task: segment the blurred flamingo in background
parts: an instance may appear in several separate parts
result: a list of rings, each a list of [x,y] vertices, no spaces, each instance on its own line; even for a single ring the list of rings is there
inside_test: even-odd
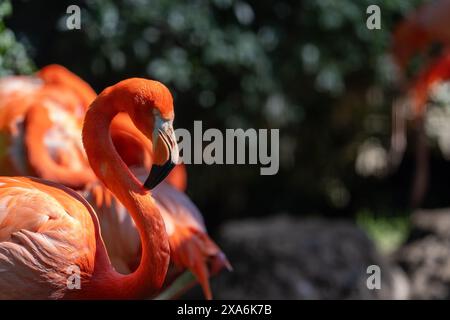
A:
[[[59,102],[66,97],[70,97],[70,99],[74,99],[73,114],[82,120],[87,109],[91,102],[95,99],[96,95],[95,91],[84,81],[76,75],[61,65],[52,64],[42,68],[33,76],[11,76],[0,79],[0,111],[10,100],[20,96],[25,97],[37,93],[41,90],[47,88],[64,88],[60,94],[54,94],[52,98],[61,97]],[[68,95],[66,92],[70,92]]]
[[[73,92],[77,96],[80,101],[80,106],[83,108],[80,110],[79,116],[83,117],[89,106],[96,97],[96,93],[89,84],[84,81],[79,77],[64,67],[60,65],[55,64],[51,64],[42,68],[42,69],[37,72],[37,76],[41,79],[47,84],[52,84],[64,86]]]
[[[171,125],[174,114],[171,94],[165,86],[155,81],[133,78],[121,82],[104,90],[93,103],[86,115],[83,130],[83,141],[89,161],[96,175],[127,209],[136,225],[142,245],[140,263],[136,270],[127,276],[116,272],[112,266],[103,242],[97,217],[91,206],[77,193],[61,185],[33,178],[0,177],[0,210],[0,298],[32,299],[55,298],[135,298],[158,294],[163,284],[169,262],[169,245],[163,221],[151,195],[145,189],[157,185],[178,157],[178,150]],[[153,139],[153,166],[144,187],[133,175],[117,153],[111,141],[110,124],[115,115],[120,112],[127,112],[135,124],[148,139]],[[75,267],[80,269],[81,289],[70,290],[67,284],[68,268]]]
[[[415,117],[421,117],[426,110],[426,105],[429,94],[433,86],[450,78],[450,48],[426,65],[412,81],[410,85],[407,93],[410,99],[410,102],[412,106],[412,111]]]
[[[174,167],[171,172],[164,181],[181,192],[185,192],[187,188],[187,173],[186,166],[182,163]]]
[[[0,79],[0,175],[33,175],[75,188],[82,188],[89,182],[96,180],[95,176],[89,166],[81,144],[81,130],[82,120],[89,103],[95,98],[95,92],[82,80],[61,66],[52,65],[44,68],[37,74],[45,77],[49,82],[34,76],[17,76]]]
[[[445,46],[450,44],[450,22],[448,18],[450,14],[450,0],[436,0],[427,2],[411,13],[402,21],[397,25],[393,33],[392,48],[392,52],[395,60],[402,70],[404,70],[414,55],[422,52],[434,43],[438,43]]]
[[[212,298],[209,282],[209,275],[218,273],[224,267],[231,269],[230,265],[222,251],[208,236],[201,213],[184,192],[187,184],[187,176],[185,166],[181,164],[176,166],[165,180],[153,189],[152,193],[163,218],[168,233],[171,252],[171,266],[165,284],[165,288],[169,286],[187,269],[191,270],[203,288],[204,295],[208,299]],[[102,234],[113,264],[121,272],[128,273],[136,268],[141,249],[138,234],[135,226],[124,208],[116,198],[111,196],[107,190],[100,184],[96,183],[91,185],[85,196],[99,213],[99,218],[102,229]],[[151,165],[151,159],[152,147],[148,140],[133,126],[130,118],[124,114],[119,114],[114,120],[111,126],[111,135],[115,146],[118,152],[135,174],[142,182],[145,178],[145,173]],[[175,290],[175,295],[182,293]],[[182,290],[187,288],[183,285]]]
[[[429,177],[429,154],[428,139],[425,130],[425,115],[429,94],[434,85],[446,80],[450,77],[450,51],[448,48],[439,56],[426,65],[411,82],[406,94],[408,98],[407,100],[410,104],[410,110],[412,114],[415,126],[416,146],[415,153],[416,162],[411,194],[411,206],[418,207],[422,202],[428,189]],[[406,142],[406,132],[404,132],[405,138]]]
[[[399,100],[394,104],[391,146],[391,159],[394,166],[399,164],[406,149],[406,120],[411,111],[413,116],[416,141],[416,148],[415,152],[416,164],[411,194],[411,205],[415,207],[419,206],[425,197],[429,178],[429,153],[424,125],[424,113],[430,88],[436,83],[448,78],[448,64],[450,48],[450,22],[448,18],[450,14],[450,0],[434,0],[426,3],[411,13],[402,21],[398,25],[394,31],[391,51],[395,61],[399,67],[407,100]],[[405,81],[406,70],[411,59],[418,53],[422,53],[434,44],[438,44],[443,47],[442,52],[408,81]]]

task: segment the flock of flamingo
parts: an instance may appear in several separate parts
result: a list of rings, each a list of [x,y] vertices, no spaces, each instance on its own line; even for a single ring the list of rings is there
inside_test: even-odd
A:
[[[178,149],[172,125],[174,117],[173,99],[169,90],[160,82],[138,78],[127,79],[105,89],[99,95],[84,81],[61,65],[49,65],[32,76],[9,76],[0,80],[0,299],[117,299],[154,298],[170,286],[188,269],[195,275],[207,299],[212,299],[209,277],[225,268],[232,269],[221,249],[209,238],[200,212],[185,193],[187,178],[185,166],[177,165]],[[433,43],[440,43],[444,48],[441,54],[422,69],[406,86],[416,115],[423,116],[431,85],[450,78],[450,31],[447,18],[450,13],[450,0],[436,0],[422,6],[398,25],[393,36],[393,56],[403,72],[413,56],[429,47]],[[80,286],[75,290],[67,285],[68,270],[74,266],[79,270]]]
[[[174,117],[173,99],[169,90],[160,82],[138,78],[127,79],[105,89],[98,96],[88,84],[61,65],[49,65],[32,76],[9,76],[0,80],[0,299],[122,299],[153,298],[171,286],[178,277],[189,270],[195,275],[207,299],[212,299],[209,277],[225,268],[232,269],[224,254],[208,236],[201,213],[184,192],[188,183],[184,165],[177,165],[178,149],[172,125]],[[74,266],[78,271],[80,286],[75,288],[68,286],[68,278]],[[174,291],[180,294],[185,287]]]

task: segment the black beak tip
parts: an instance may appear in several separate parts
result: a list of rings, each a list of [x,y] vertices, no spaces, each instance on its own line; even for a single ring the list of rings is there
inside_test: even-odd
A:
[[[170,161],[168,161],[163,165],[153,165],[151,169],[150,173],[148,177],[144,183],[144,187],[148,189],[148,190],[152,190],[154,188],[165,179],[172,169],[174,168],[175,164]]]

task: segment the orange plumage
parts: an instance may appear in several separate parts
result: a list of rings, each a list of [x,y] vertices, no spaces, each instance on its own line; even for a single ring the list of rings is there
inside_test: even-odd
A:
[[[416,117],[423,115],[428,97],[431,89],[435,84],[450,79],[450,50],[446,50],[443,54],[436,58],[424,67],[422,71],[415,77],[410,86],[408,92],[411,99],[413,112]]]
[[[0,177],[0,298],[38,299],[49,298],[135,298],[155,295],[161,290],[166,274],[169,261],[169,245],[163,220],[151,196],[133,175],[118,156],[111,141],[109,126],[115,115],[120,112],[128,112],[137,128],[154,127],[154,111],[167,115],[173,114],[170,92],[160,83],[143,79],[128,79],[108,88],[95,100],[86,115],[83,130],[83,141],[89,161],[96,175],[127,209],[138,229],[142,246],[140,264],[133,273],[126,275],[119,274],[113,269],[103,243],[96,214],[90,205],[77,193],[59,184],[32,178]],[[68,266],[76,266],[80,271],[81,289],[71,289],[67,286]],[[112,101],[119,92],[123,103],[117,104]],[[171,161],[172,155],[166,154],[162,161]],[[149,139],[153,139],[145,129],[144,134]],[[170,153],[179,151],[175,148]]]
[[[82,80],[63,67],[56,65],[50,65],[37,72],[38,77],[11,77],[0,80],[0,97],[4,97],[5,104],[0,106],[0,124],[4,123],[1,133],[7,142],[6,147],[7,153],[0,155],[0,160],[3,164],[2,174],[30,174],[76,188],[83,188],[88,185],[85,194],[99,214],[103,234],[113,265],[120,271],[128,273],[139,265],[141,245],[135,224],[119,200],[110,193],[95,177],[87,161],[81,142],[81,119],[87,103],[95,98],[95,92]],[[160,198],[156,203],[162,214],[166,227],[171,230],[169,235],[172,265],[170,275],[165,282],[165,287],[187,268],[194,272],[202,285],[206,297],[211,298],[208,276],[229,265],[224,255],[213,241],[208,237],[201,215],[198,210],[182,192],[186,187],[186,171],[183,164],[175,168],[166,181],[176,188],[168,186],[160,189],[165,192],[156,191],[155,195]],[[144,133],[134,126],[129,116],[125,112],[120,112],[113,118],[110,128],[110,134],[116,148],[127,165],[150,169],[151,165],[152,145]],[[161,95],[160,88],[154,86],[150,99],[159,105],[169,105],[172,101]],[[124,98],[107,88],[105,92],[114,103]],[[137,103],[145,103],[138,89],[135,93]],[[173,111],[161,108],[167,118],[173,116]],[[23,152],[11,152],[16,149]],[[150,127],[147,122],[144,128]]]
[[[60,183],[75,188],[82,188],[88,183],[96,179],[87,162],[81,143],[81,126],[85,111],[88,105],[95,97],[82,91],[76,90],[66,85],[63,80],[48,83],[36,76],[25,77],[21,76],[0,79],[0,144],[2,152],[0,156],[0,175],[33,175]],[[58,79],[71,78],[70,84],[77,82],[83,87],[88,86],[85,82],[78,78],[63,67],[53,68],[46,71],[47,76],[58,73]]]
[[[414,55],[421,52],[434,43],[439,43],[445,46],[450,44],[450,22],[448,19],[450,12],[450,0],[434,0],[424,4],[418,9],[409,14],[404,20],[400,22],[394,31],[392,42],[392,51],[394,58],[400,67],[404,69]]]
[[[164,220],[169,239],[171,251],[171,266],[166,282],[166,286],[170,285],[186,268],[192,271],[197,278],[203,289],[206,298],[212,298],[209,282],[209,275],[217,273],[224,267],[232,269],[221,249],[209,238],[200,211],[183,192],[187,184],[185,166],[181,164],[176,166],[165,180],[153,190],[153,196]],[[99,217],[106,245],[113,258],[114,265],[124,273],[134,270],[138,262],[140,247],[137,232],[132,220],[128,218],[125,208],[99,184],[92,184],[85,195],[99,213]],[[133,125],[129,117],[123,113],[115,117],[111,129],[111,133],[116,149],[141,182],[145,179],[145,174],[151,165],[152,146],[149,142]]]

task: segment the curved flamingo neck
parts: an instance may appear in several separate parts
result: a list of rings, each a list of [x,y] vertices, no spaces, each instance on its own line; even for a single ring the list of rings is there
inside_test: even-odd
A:
[[[152,145],[149,139],[147,139],[145,135],[135,127],[131,119],[127,114],[122,112],[115,117],[110,127],[113,143],[116,149],[128,167],[135,166],[141,166],[150,171],[152,160]]]
[[[51,128],[52,124],[46,108],[37,105],[30,108],[27,113],[25,120],[25,132],[24,141],[27,147],[27,158],[32,170],[36,172],[41,177],[45,179],[57,182],[76,189],[82,188],[88,183],[97,180],[94,174],[90,169],[87,164],[81,168],[77,169],[68,168],[67,166],[61,165],[54,161],[48,150],[44,143],[46,131]]]
[[[110,125],[112,120],[117,113],[124,110],[119,110],[117,106],[106,94],[96,99],[86,114],[83,130],[83,141],[90,164],[97,176],[106,186],[122,203],[130,213],[135,223],[140,235],[142,247],[142,254],[140,264],[134,273],[127,275],[118,274],[112,267],[101,239],[97,239],[100,246],[97,251],[95,268],[91,283],[91,291],[94,295],[98,294],[103,297],[120,298],[151,296],[159,292],[163,284],[166,275],[169,262],[169,244],[163,220],[151,196],[142,185],[130,171],[118,154],[113,145],[110,133]]]
[[[122,158],[125,159],[128,167],[135,166],[148,169],[151,167],[152,157],[152,149],[150,141],[134,126],[129,116],[125,113],[121,113],[115,117],[111,125],[111,130],[113,142]],[[166,178],[165,181],[180,191],[185,193],[187,186],[187,175],[186,166],[182,163],[174,167]]]

